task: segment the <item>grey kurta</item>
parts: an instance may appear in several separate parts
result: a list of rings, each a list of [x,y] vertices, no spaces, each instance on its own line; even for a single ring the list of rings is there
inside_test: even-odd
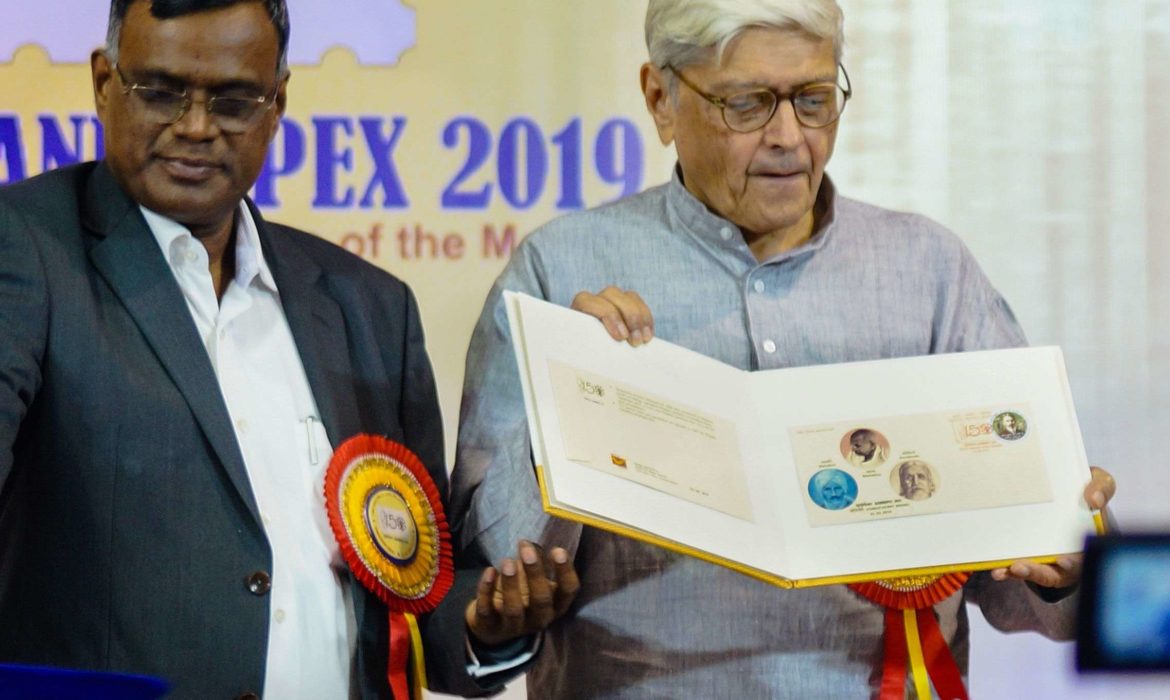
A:
[[[513,553],[518,537],[573,548],[583,588],[569,617],[546,632],[543,650],[528,679],[531,697],[632,698],[861,698],[870,695],[879,681],[883,611],[840,586],[784,591],[723,568],[605,532],[550,518],[543,513],[533,474],[523,404],[501,297],[502,290],[520,291],[567,306],[577,292],[613,285],[640,292],[654,314],[657,336],[740,368],[753,370],[1023,345],[1025,338],[1011,312],[956,235],[920,216],[888,211],[837,196],[827,179],[821,191],[821,224],[808,244],[760,264],[752,255],[735,225],[711,213],[685,190],[677,177],[671,182],[609,206],[560,217],[527,237],[492,289],[472,339],[467,366],[453,494],[453,518],[464,546],[480,547],[493,561]],[[1003,630],[1033,629],[1055,638],[1070,635],[1071,603],[1047,604],[1022,583],[998,583],[981,574],[966,585],[962,599],[979,603],[990,623]],[[968,621],[959,595],[936,606],[942,630],[965,672],[968,653]]]

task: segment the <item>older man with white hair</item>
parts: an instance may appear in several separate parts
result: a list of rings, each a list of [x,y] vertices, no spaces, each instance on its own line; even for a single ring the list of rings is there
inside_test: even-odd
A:
[[[923,217],[884,210],[840,196],[824,173],[852,87],[841,61],[843,17],[834,0],[650,0],[645,24],[650,60],[641,69],[641,86],[662,142],[677,149],[678,165],[671,181],[614,204],[557,218],[525,239],[490,293],[469,350],[453,491],[454,523],[463,546],[479,549],[493,560],[508,556],[518,536],[572,550],[582,588],[572,611],[544,634],[543,648],[528,678],[532,697],[631,698],[862,698],[878,692],[882,677],[884,609],[841,585],[785,591],[712,564],[543,514],[532,468],[525,414],[501,292],[514,289],[600,317],[612,336],[639,345],[657,336],[743,369],[764,369],[1024,345],[1025,338],[1010,310],[956,236]],[[1053,566],[1024,562],[972,577],[961,592],[935,605],[934,613],[963,673],[969,644],[965,602],[977,602],[991,623],[1002,630],[1035,630],[1056,638],[1072,634],[1068,588],[1078,580],[1076,560]],[[1099,508],[1112,496],[1112,479],[1100,471],[1085,494]]]

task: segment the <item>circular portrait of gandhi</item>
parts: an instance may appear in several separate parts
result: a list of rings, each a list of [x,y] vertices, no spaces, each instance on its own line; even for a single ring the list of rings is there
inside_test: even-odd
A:
[[[827,510],[840,510],[848,507],[856,500],[858,493],[858,485],[854,478],[843,470],[833,468],[820,470],[813,475],[808,484],[809,495],[813,502],[820,507]]]
[[[891,487],[900,497],[913,501],[923,501],[932,497],[938,489],[940,483],[936,470],[923,460],[917,459],[912,459],[900,463],[891,471],[890,478]]]
[[[873,429],[864,427],[851,430],[843,436],[840,445],[841,454],[849,464],[856,467],[877,467],[885,462],[889,453],[889,442],[884,435]]]
[[[993,418],[992,423],[992,428],[998,437],[1005,440],[1017,440],[1023,437],[1027,431],[1027,424],[1025,419],[1018,413],[1009,411],[1000,413]]]

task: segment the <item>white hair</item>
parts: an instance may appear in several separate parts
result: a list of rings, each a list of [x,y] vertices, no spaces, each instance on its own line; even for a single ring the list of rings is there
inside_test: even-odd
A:
[[[812,482],[814,490],[819,491],[823,489],[831,483],[837,483],[843,488],[849,490],[849,484],[843,473],[835,469],[823,470],[813,473]]]
[[[645,35],[651,63],[661,68],[669,65],[680,68],[709,60],[713,50],[716,61],[721,60],[725,49],[744,31],[751,28],[773,28],[802,31],[814,37],[833,40],[836,60],[840,61],[844,46],[843,13],[835,0],[650,0],[645,20]]]

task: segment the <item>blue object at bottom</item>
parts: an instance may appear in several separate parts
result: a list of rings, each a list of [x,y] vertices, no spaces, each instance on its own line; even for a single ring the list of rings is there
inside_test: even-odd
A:
[[[160,679],[146,676],[88,671],[80,671],[50,668],[0,664],[0,698],[8,700],[152,700],[163,697],[169,689],[168,684]]]

